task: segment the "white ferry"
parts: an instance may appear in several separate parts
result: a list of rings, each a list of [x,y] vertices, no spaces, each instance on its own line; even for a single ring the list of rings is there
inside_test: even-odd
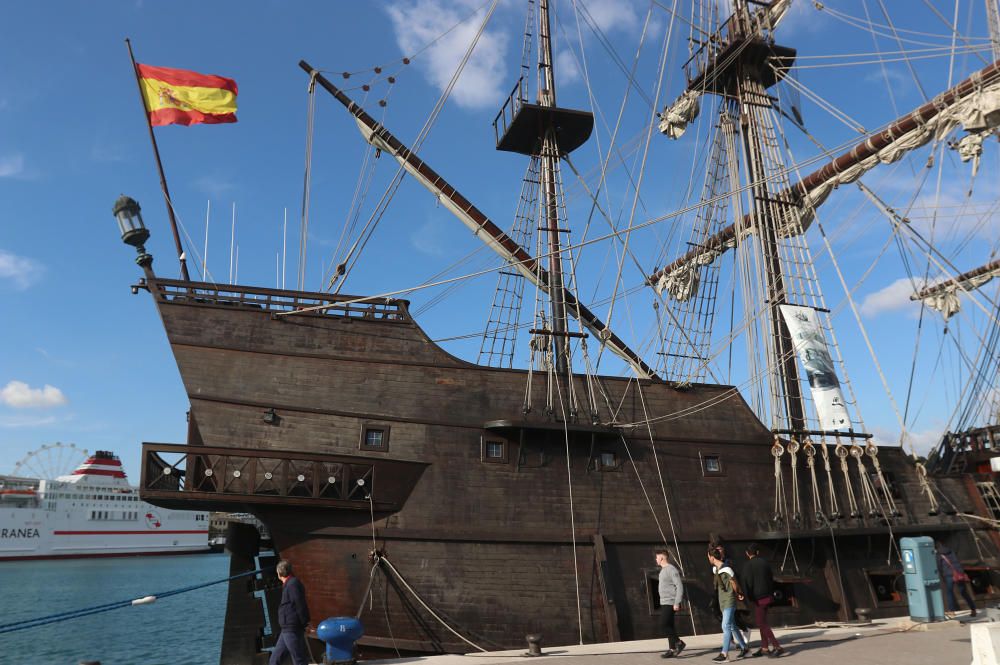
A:
[[[208,512],[168,510],[156,507],[141,500],[137,488],[130,486],[118,457],[108,451],[97,451],[71,474],[53,480],[0,476],[0,560],[11,560],[164,554],[208,551]]]

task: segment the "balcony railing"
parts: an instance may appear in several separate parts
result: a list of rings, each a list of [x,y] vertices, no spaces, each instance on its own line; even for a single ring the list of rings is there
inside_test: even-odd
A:
[[[149,288],[157,299],[169,302],[182,302],[214,306],[245,307],[276,313],[306,310],[316,307],[322,308],[301,313],[304,315],[328,316],[397,321],[411,321],[408,311],[408,300],[377,298],[362,299],[350,296],[233,285],[227,285],[156,278],[154,282],[139,284],[132,288]]]
[[[525,87],[523,76],[517,81],[510,94],[498,113],[493,123],[495,135],[496,143],[498,147],[523,104],[527,102]]]
[[[188,503],[206,506],[245,505],[294,505],[369,510],[394,512],[400,508],[426,467],[424,463],[358,456],[336,455],[239,448],[144,443],[140,492],[144,499],[172,504]]]

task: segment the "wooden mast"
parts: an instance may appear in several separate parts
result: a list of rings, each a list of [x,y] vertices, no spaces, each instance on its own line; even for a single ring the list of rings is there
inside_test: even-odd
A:
[[[414,153],[384,126],[373,119],[365,110],[305,61],[300,61],[299,66],[344,106],[354,118],[365,140],[394,157],[407,172],[436,196],[442,204],[474,233],[476,237],[509,262],[515,270],[548,293],[552,292],[549,274],[533,257],[447,181]],[[563,287],[561,296],[567,313],[577,317],[583,325],[614,353],[630,365],[640,378],[657,378],[656,372],[633,350],[582,303],[570,290]],[[560,141],[561,148],[564,152],[583,143],[580,136],[589,134],[593,117],[578,111],[554,108],[546,111],[558,118],[564,128]],[[521,152],[522,126],[535,126],[539,117],[537,105],[524,104],[504,137],[512,139],[512,151]]]
[[[190,280],[185,256],[180,239],[173,205],[168,188],[158,148],[142,88],[141,79],[131,46],[130,39],[126,38],[125,41],[128,51],[139,94],[157,168],[161,189],[166,204],[171,230],[179,261],[182,279],[186,281]]]
[[[551,312],[551,333],[550,338],[556,370],[560,375],[564,375],[568,365],[568,348],[566,304],[562,296],[564,279],[562,262],[559,219],[560,185],[557,178],[558,161],[560,157],[556,131],[552,116],[548,116],[549,121],[543,128],[540,159],[541,165],[542,218],[545,223],[549,248],[548,267],[552,288],[550,292]],[[549,110],[557,105],[551,43],[549,8],[549,0],[540,0],[538,18],[538,105]]]

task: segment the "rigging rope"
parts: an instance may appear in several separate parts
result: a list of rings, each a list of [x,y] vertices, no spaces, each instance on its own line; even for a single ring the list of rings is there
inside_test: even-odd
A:
[[[471,641],[459,633],[453,628],[427,604],[385,556],[377,554],[377,562],[383,563],[388,567],[401,583],[425,609],[428,613],[450,632],[467,644],[482,652],[486,652],[486,649]]]
[[[567,417],[565,399],[562,393],[559,378],[556,377],[555,382],[562,416],[566,458],[566,466],[569,506],[571,521],[571,534],[575,584],[576,604],[578,619],[579,643],[584,644],[583,633],[582,606],[580,588],[580,580],[579,565],[577,553],[577,544],[575,518],[575,508],[572,481],[570,440],[568,428],[569,417]],[[572,374],[571,363],[567,361],[567,370],[569,374],[569,381],[572,382]]]
[[[0,634],[4,634],[92,615],[126,607],[151,604],[157,600],[246,577],[259,574],[274,567],[266,567],[256,570],[242,573],[213,581],[188,586],[138,598],[107,603],[95,606],[62,612],[50,615],[0,624]]]

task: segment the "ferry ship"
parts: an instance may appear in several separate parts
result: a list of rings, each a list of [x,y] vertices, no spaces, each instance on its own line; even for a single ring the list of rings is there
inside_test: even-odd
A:
[[[141,501],[138,490],[129,484],[119,458],[109,451],[97,451],[70,474],[53,479],[34,479],[0,475],[0,560],[69,558],[203,552],[208,550],[208,512],[163,509]]]

